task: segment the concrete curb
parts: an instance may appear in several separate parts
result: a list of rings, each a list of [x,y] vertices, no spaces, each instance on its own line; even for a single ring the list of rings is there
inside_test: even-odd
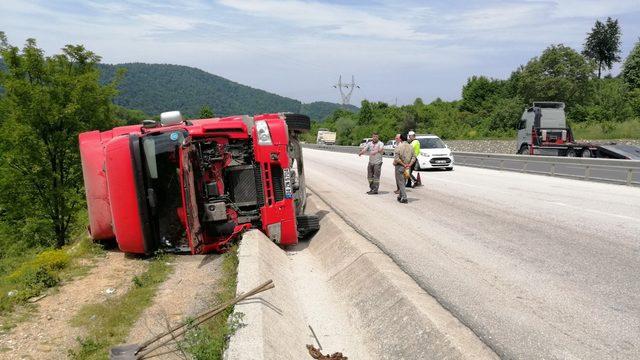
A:
[[[348,311],[348,323],[358,330],[371,359],[498,359],[497,355],[470,330],[421,288],[389,257],[350,226],[316,195],[310,197],[307,206],[307,213],[321,216],[321,229],[309,242],[307,250],[317,261],[329,280],[316,286],[328,286]],[[260,232],[254,230],[246,233],[240,243],[237,293],[245,292],[268,279],[273,279],[275,288],[236,305],[234,312],[243,314],[244,325],[231,338],[224,358],[228,360],[243,359],[311,359],[304,346],[310,342],[304,314],[295,289],[291,266],[287,254]],[[349,350],[343,352],[348,356]]]
[[[268,279],[272,279],[276,287],[235,305],[234,313],[241,313],[243,326],[230,339],[229,346],[224,355],[227,360],[307,359],[309,355],[305,347],[308,330],[299,306],[296,302],[295,291],[292,287],[291,271],[286,253],[258,230],[251,230],[244,234],[238,250],[239,263],[237,281],[237,293],[246,292]]]
[[[500,358],[470,330],[421,288],[390,258],[377,247],[360,235],[335,213],[320,198],[311,196],[308,203],[307,212],[322,214],[321,229],[311,241],[309,249],[320,261],[330,276],[330,285],[353,310],[352,319],[361,330],[372,354],[381,359],[493,359]]]

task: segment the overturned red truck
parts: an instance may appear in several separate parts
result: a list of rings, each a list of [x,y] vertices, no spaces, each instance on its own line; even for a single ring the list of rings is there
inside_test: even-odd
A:
[[[284,113],[192,120],[185,120],[178,111],[162,113],[160,122],[145,120],[142,125],[116,127],[107,131],[89,131],[78,135],[89,217],[89,231],[95,242],[115,238],[120,249],[126,253],[149,254],[158,250],[176,252],[204,253],[225,251],[233,240],[246,228],[259,228],[279,246],[295,245],[299,238],[318,229],[319,221],[315,215],[304,215],[306,199],[302,153],[298,135],[310,129],[310,119],[303,115]]]

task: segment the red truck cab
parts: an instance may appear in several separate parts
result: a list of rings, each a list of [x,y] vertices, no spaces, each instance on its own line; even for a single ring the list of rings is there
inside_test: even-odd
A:
[[[298,134],[309,129],[309,118],[300,115],[279,113],[254,116],[242,116],[184,121],[179,112],[162,113],[160,124],[147,119],[143,125],[117,127],[107,131],[91,131],[80,134],[79,140],[89,219],[89,228],[92,238],[97,241],[115,238],[120,249],[126,253],[151,254],[157,250],[196,253],[221,252],[245,229],[253,227],[261,229],[275,242],[283,246],[296,244],[299,236],[317,228],[317,218],[302,215],[305,203],[304,175]]]

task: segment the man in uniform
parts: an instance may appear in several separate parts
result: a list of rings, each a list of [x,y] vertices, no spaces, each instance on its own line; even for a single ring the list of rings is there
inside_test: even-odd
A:
[[[395,167],[395,176],[398,194],[397,200],[401,203],[406,203],[408,202],[405,189],[405,182],[406,180],[404,176],[405,169],[408,169],[412,167],[416,159],[412,147],[407,141],[406,135],[402,134],[397,134],[396,137],[397,146],[394,151],[394,159],[393,163]]]
[[[381,141],[379,141],[379,137],[377,133],[372,133],[372,140],[366,144],[358,154],[360,156],[366,152],[369,152],[369,160],[367,168],[367,178],[369,183],[370,189],[366,194],[373,195],[378,194],[380,178],[384,147]]]
[[[412,130],[408,132],[408,140],[413,150],[415,158],[416,156],[416,162],[420,152],[420,142],[416,138],[416,133]],[[406,187],[411,188],[419,185],[416,178],[413,176],[414,166],[411,166],[409,170],[410,176],[407,180]],[[413,185],[412,183],[413,180]]]

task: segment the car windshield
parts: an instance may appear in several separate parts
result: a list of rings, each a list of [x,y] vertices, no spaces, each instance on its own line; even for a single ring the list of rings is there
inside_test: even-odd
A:
[[[439,138],[419,138],[418,140],[420,144],[420,148],[423,149],[427,149],[444,148],[446,147],[443,141]]]

